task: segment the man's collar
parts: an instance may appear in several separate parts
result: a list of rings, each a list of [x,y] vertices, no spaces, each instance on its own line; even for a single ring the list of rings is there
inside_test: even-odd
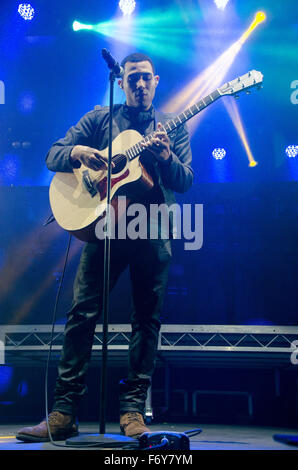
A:
[[[130,107],[125,103],[123,106],[123,113],[126,118],[131,121],[139,123],[147,122],[153,120],[154,120],[155,116],[153,105],[146,111],[141,110],[141,111],[134,107]]]

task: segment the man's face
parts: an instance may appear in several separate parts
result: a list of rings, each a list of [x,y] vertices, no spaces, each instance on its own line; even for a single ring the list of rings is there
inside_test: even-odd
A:
[[[118,82],[121,88],[123,89],[126,96],[126,101],[127,105],[142,110],[148,110],[152,103],[159,80],[158,75],[154,76],[152,67],[149,61],[144,61],[140,62],[127,62],[125,65],[123,78]]]

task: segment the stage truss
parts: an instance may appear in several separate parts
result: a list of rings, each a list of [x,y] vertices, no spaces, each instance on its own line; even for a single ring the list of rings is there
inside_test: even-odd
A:
[[[158,347],[158,357],[160,362],[186,366],[199,365],[203,366],[220,365],[231,365],[235,366],[235,362],[241,362],[242,366],[271,366],[275,367],[286,366],[293,366],[291,359],[298,348],[298,326],[240,325],[176,325],[170,324],[161,326]],[[59,357],[63,342],[64,325],[56,324],[52,333],[52,325],[0,325],[0,341],[3,351],[2,363],[29,365],[44,363],[51,348],[51,361],[55,362]],[[113,362],[126,361],[131,329],[130,324],[114,324],[109,326],[108,343],[109,358]],[[102,325],[97,325],[95,333],[92,358],[96,358],[101,355],[102,343]]]

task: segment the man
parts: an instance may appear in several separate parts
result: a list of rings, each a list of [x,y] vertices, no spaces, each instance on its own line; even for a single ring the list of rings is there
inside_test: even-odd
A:
[[[127,379],[120,381],[120,429],[127,436],[136,438],[147,431],[143,418],[147,392],[154,369],[160,323],[160,312],[166,286],[171,255],[170,240],[161,236],[161,229],[159,220],[150,220],[149,224],[157,224],[160,236],[156,239],[111,240],[110,288],[112,289],[124,269],[129,266],[132,286],[133,310],[131,315],[132,331],[130,342]],[[145,143],[141,161],[153,178],[154,184],[153,189],[136,200],[148,207],[152,203],[165,203],[170,206],[175,200],[173,191],[182,192],[188,190],[192,183],[191,154],[187,130],[183,125],[174,131],[170,137],[162,130],[162,125],[172,116],[159,113],[153,108],[152,103],[159,80],[150,57],[137,53],[126,57],[121,64],[124,69],[123,77],[118,82],[126,97],[125,105],[114,105],[113,140],[121,131],[134,128],[144,136],[156,130],[155,136],[150,143]],[[103,241],[85,243],[83,248],[74,286],[73,302],[65,327],[63,348],[59,366],[52,411],[49,416],[49,424],[53,439],[65,439],[78,433],[77,418],[79,401],[86,389],[84,382],[90,358],[95,327],[100,309],[103,279]],[[82,163],[93,170],[102,169],[102,156],[100,150],[108,146],[108,127],[109,107],[96,108],[88,113],[58,141],[51,147],[46,160],[48,168],[53,171],[70,172]],[[21,429],[16,436],[19,440],[36,441],[49,439],[46,422],[42,421],[39,425]]]

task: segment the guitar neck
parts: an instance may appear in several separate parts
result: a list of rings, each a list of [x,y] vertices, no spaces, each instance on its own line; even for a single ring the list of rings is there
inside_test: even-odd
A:
[[[169,134],[177,128],[196,115],[219,98],[221,94],[217,88],[215,91],[205,97],[195,104],[191,106],[177,116],[173,119],[168,121],[163,125],[162,130]],[[143,148],[141,143],[145,143],[151,140],[154,136],[155,132],[150,133],[152,134],[147,135],[144,139],[128,149],[126,152],[126,155],[130,161],[137,157],[143,152]]]
[[[166,132],[168,134],[203,110],[204,109],[218,99],[221,95],[218,90],[216,90],[205,97],[195,104],[188,108],[173,119],[169,121],[167,121],[163,128]],[[150,136],[154,134],[153,132]]]

